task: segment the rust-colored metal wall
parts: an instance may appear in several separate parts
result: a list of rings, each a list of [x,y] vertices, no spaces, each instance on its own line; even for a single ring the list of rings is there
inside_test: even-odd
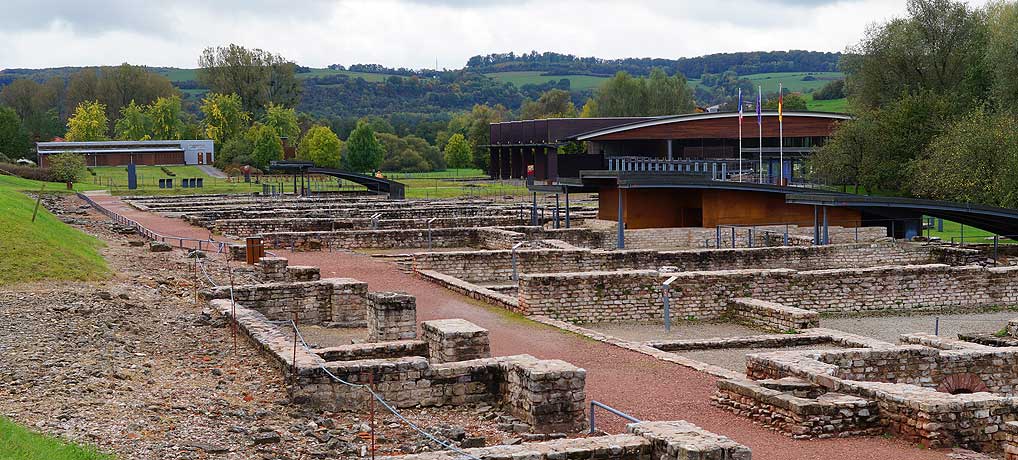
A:
[[[812,226],[814,222],[814,207],[808,205],[786,204],[784,194],[762,192],[677,188],[673,189],[626,189],[622,190],[623,204],[623,216],[627,229],[674,227],[714,227],[718,225],[746,225],[793,224],[803,226]],[[861,214],[850,208],[827,208],[829,226],[857,227],[861,225]],[[604,188],[599,193],[599,219],[617,220],[618,192],[617,188]]]
[[[185,164],[184,156],[183,152],[168,152],[166,153],[141,153],[131,154],[127,153],[109,154],[83,154],[87,166],[125,166],[131,163],[132,159],[136,165],[180,165]],[[48,167],[48,155],[39,155],[40,167]]]

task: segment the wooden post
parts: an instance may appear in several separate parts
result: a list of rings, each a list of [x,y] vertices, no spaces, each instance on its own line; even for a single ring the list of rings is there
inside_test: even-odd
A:
[[[41,200],[42,194],[45,187],[45,183],[43,183],[38,194],[31,221],[34,223]]]

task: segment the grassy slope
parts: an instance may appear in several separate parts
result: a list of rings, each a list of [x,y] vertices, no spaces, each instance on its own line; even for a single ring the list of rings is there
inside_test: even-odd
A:
[[[502,82],[508,82],[513,83],[516,87],[521,87],[526,84],[541,84],[551,81],[558,82],[561,78],[566,78],[570,80],[570,88],[574,90],[580,90],[596,88],[600,86],[607,78],[603,77],[584,75],[542,75],[544,71],[514,71],[510,72],[489,73],[484,75],[486,75]]]
[[[31,221],[35,201],[23,194],[22,190],[39,190],[42,183],[8,176],[0,176],[0,255],[0,285],[29,281],[48,280],[86,280],[104,278],[109,271],[105,261],[98,251],[104,243],[63,223],[55,216],[40,206],[36,222]],[[47,183],[46,189],[54,191],[65,190],[64,184]]]
[[[344,74],[354,78],[360,77],[367,81],[381,81],[390,76],[386,74],[382,74],[334,70],[328,69],[311,69],[311,72],[296,74],[299,79],[314,77],[318,77],[331,75]],[[170,81],[177,82],[193,80],[197,80],[195,69],[173,69],[159,72],[167,77]]]
[[[103,460],[114,458],[112,456],[99,453],[95,449],[88,447],[82,447],[65,443],[58,439],[34,433],[0,416],[0,459],[9,460]]]
[[[807,101],[807,110],[814,111],[835,112],[844,113],[848,112],[848,103],[846,98],[830,100],[815,100],[812,98],[812,94],[806,94],[805,97]]]

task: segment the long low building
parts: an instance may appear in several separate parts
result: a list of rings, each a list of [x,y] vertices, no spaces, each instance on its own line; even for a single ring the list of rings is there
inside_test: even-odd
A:
[[[145,141],[105,141],[83,142],[37,142],[37,151],[40,166],[48,167],[48,156],[63,153],[73,153],[83,155],[88,166],[123,166],[133,163],[137,165],[192,165],[211,164],[215,161],[213,140],[147,140]]]

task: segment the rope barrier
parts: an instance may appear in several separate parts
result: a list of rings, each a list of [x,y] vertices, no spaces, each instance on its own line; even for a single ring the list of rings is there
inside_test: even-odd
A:
[[[362,388],[367,390],[374,399],[413,430],[440,446],[472,460],[482,460],[477,457],[472,455],[453,445],[442,441],[418,426],[408,419],[383,399],[381,395],[374,391],[369,385],[352,383],[344,380],[334,374],[326,368],[323,364],[319,363],[318,366],[329,378],[341,384],[354,388]],[[293,320],[288,320],[289,323],[293,329],[303,348],[310,354],[314,354],[296,324]],[[196,258],[196,263],[199,267],[204,275],[214,287],[220,287],[212,279],[205,267],[205,261],[201,258]],[[231,302],[234,302],[234,296],[232,284],[230,288]],[[232,319],[236,322],[236,317]]]

